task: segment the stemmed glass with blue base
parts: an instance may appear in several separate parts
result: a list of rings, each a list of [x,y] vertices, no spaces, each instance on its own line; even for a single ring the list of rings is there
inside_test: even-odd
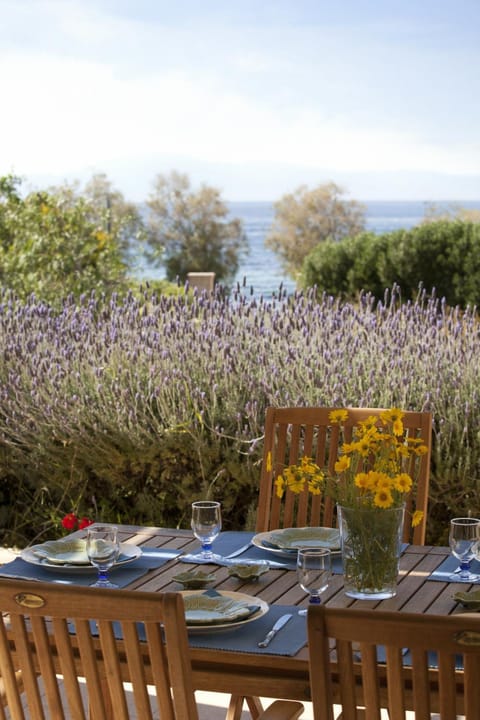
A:
[[[192,514],[191,525],[194,535],[201,543],[201,552],[196,556],[195,561],[201,563],[213,563],[222,560],[222,557],[213,553],[212,548],[213,541],[217,538],[220,533],[222,525],[221,510],[221,503],[214,501],[197,501],[192,503]]]
[[[321,604],[321,593],[325,591],[329,584],[332,570],[331,551],[325,548],[298,549],[297,560],[297,575],[299,583],[302,589],[310,595],[309,600],[310,604]],[[298,612],[299,615],[307,615],[307,609],[303,609]]]
[[[87,530],[86,551],[91,563],[98,570],[98,580],[91,586],[103,588],[117,588],[118,586],[110,581],[108,577],[108,572],[114,565],[118,557],[120,549],[117,526],[89,526]]]
[[[459,560],[459,567],[457,571],[450,576],[450,580],[458,582],[466,582],[473,583],[480,579],[480,575],[471,572],[471,563],[480,549],[480,519],[469,517],[454,518],[450,522],[449,543],[452,554]]]

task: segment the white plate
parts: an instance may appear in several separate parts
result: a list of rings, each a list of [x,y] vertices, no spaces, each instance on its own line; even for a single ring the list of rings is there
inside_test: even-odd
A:
[[[28,563],[59,573],[96,573],[97,569],[92,564],[68,564],[70,563],[59,564],[58,562],[52,563],[37,554],[38,550],[42,546],[31,546],[21,551],[21,558]],[[126,543],[121,543],[119,560],[115,564],[113,570],[117,567],[121,567],[136,560],[142,555],[142,551],[140,547]]]
[[[252,539],[252,544],[260,549],[290,557],[297,554],[299,547],[308,547],[312,548],[325,547],[330,549],[332,553],[340,553],[340,545],[339,536],[337,542],[326,544],[325,537],[321,537],[322,533],[315,534],[311,531],[327,531],[332,532],[333,528],[306,528],[292,529],[288,528],[283,531],[279,530],[265,532],[256,534]],[[285,546],[280,548],[277,544],[279,541],[279,535],[284,533],[288,530],[291,531],[295,530],[295,546],[291,540],[288,546],[288,539]],[[302,540],[301,531],[308,531]]]
[[[209,598],[202,589],[201,591],[181,591],[186,607],[187,630],[192,633],[202,633],[229,630],[253,621],[261,617],[267,613],[269,608],[268,604],[260,598],[237,592],[219,591],[221,598]],[[258,606],[258,610],[245,616],[248,612],[244,606]],[[189,619],[189,606],[190,612],[195,614],[190,623]],[[222,614],[224,619],[233,618],[226,622],[222,621]],[[201,613],[204,617],[206,622],[202,622]],[[192,598],[191,603],[186,599],[188,597]]]

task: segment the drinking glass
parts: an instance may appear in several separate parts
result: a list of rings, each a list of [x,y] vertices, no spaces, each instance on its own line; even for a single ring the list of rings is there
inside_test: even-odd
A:
[[[450,520],[449,544],[453,555],[459,560],[460,564],[459,569],[449,578],[454,581],[467,582],[474,582],[480,578],[479,575],[471,572],[471,562],[478,551],[480,544],[480,519],[468,517],[461,517]]]
[[[314,604],[321,604],[320,594],[327,589],[330,580],[331,572],[331,553],[329,549],[319,548],[315,549],[302,549],[298,550],[297,559],[297,575],[299,583],[302,589],[310,595],[309,603]],[[303,615],[307,615],[307,609],[301,609],[298,614]]]
[[[91,587],[114,588],[119,587],[108,580],[108,572],[114,564],[119,554],[120,547],[117,535],[117,527],[113,526],[95,526],[87,528],[87,535],[86,548],[87,554],[92,565],[96,566],[98,573],[98,578],[96,582]]]
[[[221,511],[221,506],[219,502],[211,501],[198,501],[192,503],[192,514],[191,525],[194,535],[201,543],[201,551],[197,557],[197,562],[214,562],[222,558],[212,552],[212,544],[219,534],[222,526]]]

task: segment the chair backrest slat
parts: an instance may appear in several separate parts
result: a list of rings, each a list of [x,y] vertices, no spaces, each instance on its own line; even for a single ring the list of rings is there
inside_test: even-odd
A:
[[[72,720],[82,720],[86,715],[83,704],[81,691],[76,670],[76,665],[68,623],[66,618],[62,617],[55,617],[51,620],[55,642],[55,647],[58,651],[58,655],[59,659],[65,693],[70,711],[72,716]]]
[[[334,408],[322,407],[302,407],[278,408],[270,407],[266,410],[263,461],[261,471],[256,530],[262,532],[283,527],[320,526],[332,527],[335,523],[333,498],[320,495],[311,496],[306,490],[298,495],[287,489],[282,499],[277,497],[274,484],[276,479],[288,465],[296,464],[303,455],[314,458],[317,464],[332,471],[338,456],[339,444],[341,435],[339,426],[330,422],[329,415]],[[425,544],[431,451],[431,414],[427,412],[405,411],[403,425],[408,436],[420,438],[429,450],[422,457],[411,457],[408,470],[417,483],[407,499],[407,509],[411,510],[414,499],[415,509],[424,513],[423,520],[411,530],[409,513],[405,514],[403,541],[418,544]],[[344,426],[345,438],[347,442],[351,441],[354,429],[360,422],[373,415],[378,417],[384,410],[380,408],[348,408],[348,419]]]
[[[53,661],[50,652],[49,634],[44,618],[37,616],[31,618],[30,622],[37,649],[37,653],[41,661],[43,686],[51,716],[62,718],[61,699]]]
[[[11,653],[10,643],[4,623],[0,621],[0,674],[3,682],[4,690],[8,694],[9,700],[9,710],[12,718],[15,720],[22,717],[22,704],[19,685],[17,682],[16,672]]]
[[[41,699],[40,691],[36,679],[37,675],[34,666],[26,623],[24,615],[12,615],[10,618],[11,625],[15,634],[15,647],[19,660],[19,666],[22,672],[22,677],[26,695],[29,705],[32,709],[32,715],[39,720],[45,720],[45,715]]]
[[[115,637],[114,630],[110,622],[102,620],[98,622],[98,628],[100,641],[105,664],[105,671],[108,678],[110,697],[114,699],[115,715],[118,720],[128,720],[128,706],[123,689],[119,657]]]
[[[465,716],[466,720],[477,720],[480,716],[480,695],[478,684],[480,665],[480,618],[477,614],[461,613],[449,616],[428,615],[323,606],[310,606],[308,612],[308,633],[311,691],[315,717],[330,717],[327,705],[333,701],[342,707],[342,719],[353,720],[363,717],[373,720],[380,718],[380,708],[388,709],[390,720],[405,720],[408,712],[414,711],[416,720],[428,720],[431,713],[439,713],[442,718]]]
[[[129,670],[129,674],[133,685],[133,689],[138,715],[143,719],[148,720],[152,720],[152,715],[143,668],[143,664],[140,649],[137,630],[134,623],[130,622],[122,622],[122,633]]]
[[[465,704],[470,710],[471,716],[474,717],[480,718],[480,691],[479,687],[480,669],[480,652],[476,654],[470,654],[465,656],[464,670],[465,678]]]

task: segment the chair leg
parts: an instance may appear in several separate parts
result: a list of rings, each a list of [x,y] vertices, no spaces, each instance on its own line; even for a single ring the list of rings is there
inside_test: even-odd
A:
[[[247,696],[245,699],[252,718],[252,720],[257,720],[263,712],[263,707],[259,697],[252,696]]]
[[[244,701],[246,701],[252,720],[258,720],[263,711],[263,707],[259,698],[251,696],[232,695],[229,704],[225,720],[240,720]]]

